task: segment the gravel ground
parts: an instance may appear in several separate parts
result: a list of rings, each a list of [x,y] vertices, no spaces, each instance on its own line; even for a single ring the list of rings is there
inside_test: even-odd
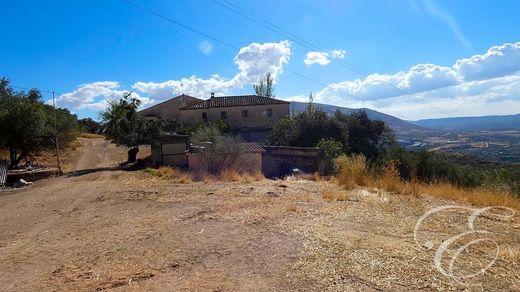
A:
[[[112,169],[125,158],[125,151],[99,139],[85,139],[76,159],[76,171],[62,177],[37,182],[28,189],[0,193],[0,291],[78,290],[85,291],[113,290],[136,291],[286,291],[473,290],[520,291],[520,222],[517,215],[507,218],[498,213],[484,214],[475,221],[476,228],[494,232],[491,238],[500,247],[497,258],[485,273],[462,280],[458,276],[482,270],[494,257],[495,247],[488,241],[468,246],[455,261],[453,270],[444,276],[434,263],[435,254],[442,241],[467,231],[468,210],[435,213],[419,227],[418,245],[415,241],[414,229],[419,218],[431,208],[455,204],[438,200],[425,195],[414,197],[368,190],[357,190],[346,193],[341,202],[322,199],[322,192],[346,192],[329,182],[295,179],[246,182],[216,182],[212,181],[177,184],[139,172],[126,172]],[[441,267],[446,268],[454,255],[454,250],[476,238],[460,238],[441,256]],[[148,155],[145,148],[140,155]]]

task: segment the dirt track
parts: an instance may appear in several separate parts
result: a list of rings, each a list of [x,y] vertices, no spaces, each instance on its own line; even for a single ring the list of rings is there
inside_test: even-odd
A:
[[[439,290],[468,288],[440,274],[433,266],[433,252],[423,250],[415,245],[411,234],[418,217],[431,207],[447,203],[430,199],[362,192],[343,202],[327,202],[320,197],[324,188],[334,188],[330,183],[299,180],[245,182],[197,182],[189,184],[175,184],[138,172],[126,172],[110,169],[125,158],[125,152],[104,140],[84,140],[76,161],[76,172],[57,178],[38,182],[29,189],[0,193],[0,291],[74,290],[93,291],[97,290],[214,291],[330,291],[391,289],[396,290]],[[496,263],[482,279],[485,290],[518,290],[520,282],[518,267],[520,257],[518,224],[518,219],[501,231],[508,236],[498,242],[504,247]],[[486,220],[483,224],[502,229],[495,221]],[[474,262],[479,257],[470,257],[469,261]]]

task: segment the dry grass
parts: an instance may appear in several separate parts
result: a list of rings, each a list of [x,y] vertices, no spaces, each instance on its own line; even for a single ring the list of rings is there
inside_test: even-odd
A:
[[[321,193],[323,199],[327,201],[345,201],[349,199],[349,193],[344,190],[333,188],[329,186],[324,189],[323,188],[322,195]]]
[[[74,151],[78,148],[82,146],[81,142],[77,140],[76,140],[69,142],[66,146],[67,148],[72,150]]]
[[[220,181],[241,182],[250,183],[256,181],[260,181],[266,178],[263,175],[260,171],[252,172],[254,173],[244,172],[239,172],[235,170],[226,170],[216,178]]]
[[[342,155],[335,160],[335,167],[337,171],[337,182],[341,185],[348,189],[353,189],[358,186],[363,186],[367,184],[368,171],[368,167],[367,162],[365,157],[361,155],[357,155],[351,156]]]
[[[298,208],[296,204],[288,204],[286,208],[286,211],[289,212],[297,212],[298,210]]]
[[[82,133],[78,136],[81,138],[90,139],[104,139],[105,137],[103,135],[90,133]]]
[[[477,206],[504,206],[514,208],[520,210],[520,200],[509,192],[490,188],[464,188],[458,187],[446,182],[431,184],[422,183],[417,181],[404,182],[400,178],[396,162],[391,162],[386,166],[382,175],[375,177],[368,176],[366,161],[363,156],[341,156],[335,161],[338,172],[335,178],[331,181],[345,187],[345,189],[350,190],[360,186],[374,187],[388,192],[409,195],[427,194],[440,199],[451,200],[466,203]],[[324,190],[323,199],[332,200],[336,200],[332,191]]]
[[[158,170],[158,176],[164,179],[166,179],[174,182],[175,183],[191,183],[193,179],[191,175],[184,172],[176,168],[168,167],[160,167]]]
[[[477,206],[504,206],[514,208],[520,210],[520,200],[510,193],[496,190],[489,188],[476,188],[472,189],[466,188],[462,188],[446,183],[438,183],[436,184],[419,184],[420,193],[431,195],[437,198],[465,202]]]

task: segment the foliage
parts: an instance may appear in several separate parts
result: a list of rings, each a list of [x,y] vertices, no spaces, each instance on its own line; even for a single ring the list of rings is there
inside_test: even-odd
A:
[[[81,132],[96,134],[100,133],[101,131],[101,123],[97,122],[90,118],[85,118],[78,120],[78,122],[79,128]]]
[[[224,133],[228,131],[229,130],[229,126],[224,120],[218,119],[220,120],[215,120],[211,121],[198,123],[194,125],[187,127],[181,131],[179,131],[180,134],[189,135],[203,131],[207,131],[209,129],[213,129],[219,132],[220,133]]]
[[[334,119],[346,125],[348,132],[348,142],[349,152],[355,154],[362,154],[372,161],[377,159],[384,154],[387,148],[395,143],[394,139],[394,135],[392,131],[384,122],[377,120],[373,120],[369,118],[365,111],[358,111],[348,115],[344,114],[337,110],[334,115]]]
[[[260,79],[257,84],[253,85],[254,90],[256,95],[261,96],[272,98],[275,97],[274,92],[273,77],[272,79],[271,73],[267,72],[266,75],[265,79]]]
[[[369,119],[366,113],[362,111],[354,113],[350,115],[344,114],[338,111],[332,116],[328,115],[324,112],[314,106],[311,93],[309,100],[309,104],[306,111],[298,114],[292,118],[281,119],[274,125],[271,133],[267,140],[267,144],[274,145],[280,145],[310,147],[316,147],[322,139],[333,139],[341,144],[343,153],[352,154],[362,154],[367,157],[370,161],[375,161],[381,157],[389,147],[395,144],[393,133],[390,128],[386,126],[384,122]]]
[[[507,192],[512,192],[520,195],[520,165],[498,165],[490,163],[485,163],[467,156],[453,155],[442,153],[423,150],[417,151],[408,151],[401,147],[395,146],[388,150],[387,154],[373,167],[381,169],[382,165],[386,165],[391,161],[396,162],[396,169],[403,181],[418,181],[430,184],[441,183],[448,183],[456,187],[464,187],[468,188],[483,187],[489,187],[499,191],[501,189]]]
[[[202,164],[201,170],[203,175],[211,174],[212,175],[218,175],[231,168],[238,160],[240,153],[242,140],[239,136],[222,133],[218,123],[214,124],[207,123],[200,126],[197,131],[193,132],[190,138],[192,143],[199,147],[198,151],[200,160]]]
[[[299,137],[299,126],[296,119],[287,118],[283,118],[278,121],[273,127],[270,135],[267,142],[267,144],[280,146],[281,145],[296,145]]]
[[[111,102],[106,110],[101,113],[101,117],[104,123],[105,133],[112,141],[118,145],[124,145],[130,148],[127,163],[136,162],[136,156],[139,150],[138,146],[141,144],[153,144],[157,143],[161,133],[162,121],[147,119],[137,113],[137,109],[140,104],[140,100],[132,96],[132,92],[127,92],[121,99]]]
[[[368,173],[368,164],[366,158],[362,155],[354,155],[352,156],[342,155],[334,160],[334,167],[336,174],[337,179],[339,184],[343,185],[347,189],[351,189],[357,186],[362,186],[366,184]]]
[[[333,139],[329,138],[323,138],[318,142],[318,147],[321,151],[323,159],[322,162],[321,169],[320,173],[327,175],[331,174],[333,170],[334,166],[334,159],[341,155],[343,151],[343,145],[339,142]]]
[[[2,78],[0,81],[0,145],[7,146],[10,152],[10,168],[18,166],[19,162],[33,151],[41,148],[53,146],[55,141],[55,137],[58,137],[61,143],[65,144],[75,139],[77,132],[77,118],[65,109],[55,109],[51,106],[44,103],[40,92],[36,89],[32,89],[27,92],[21,91],[15,92],[9,84],[9,80]]]

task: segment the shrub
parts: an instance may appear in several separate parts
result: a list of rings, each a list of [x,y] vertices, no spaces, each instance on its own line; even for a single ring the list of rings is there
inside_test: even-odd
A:
[[[348,189],[356,188],[354,187],[366,185],[367,181],[368,171],[368,167],[366,159],[363,155],[358,155],[350,156],[342,155],[334,160],[334,167],[338,183]]]
[[[342,154],[343,145],[339,142],[331,138],[324,138],[319,141],[318,146],[321,152],[323,158],[322,163],[320,166],[320,174],[328,175],[332,173],[334,169],[334,159]]]

